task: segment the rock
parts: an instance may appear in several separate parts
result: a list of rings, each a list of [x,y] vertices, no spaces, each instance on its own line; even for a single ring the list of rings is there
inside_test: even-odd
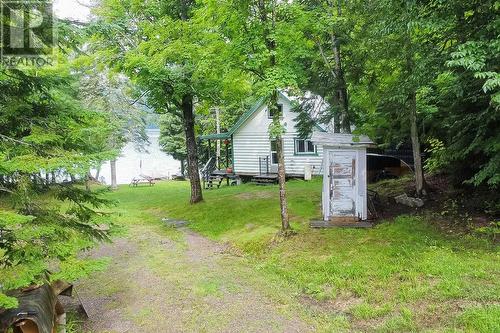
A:
[[[162,220],[167,226],[175,228],[179,228],[187,226],[189,223],[190,222],[180,220],[176,220],[167,218],[163,218]]]
[[[409,197],[406,193],[403,194],[398,196],[394,198],[396,202],[413,208],[419,208],[423,206],[424,206],[424,202],[422,199],[418,198]]]

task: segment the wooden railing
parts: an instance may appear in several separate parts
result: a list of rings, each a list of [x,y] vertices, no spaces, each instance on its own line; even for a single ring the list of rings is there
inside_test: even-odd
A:
[[[269,156],[264,156],[266,157],[259,157],[259,174],[261,175],[270,173]]]

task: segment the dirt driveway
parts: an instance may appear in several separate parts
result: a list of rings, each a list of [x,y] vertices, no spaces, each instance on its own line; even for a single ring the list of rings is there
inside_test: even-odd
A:
[[[143,226],[132,228],[127,237],[115,240],[112,244],[105,244],[91,253],[91,257],[110,257],[110,263],[105,271],[95,273],[77,284],[77,289],[90,317],[84,324],[85,332],[97,333],[102,332],[257,332],[308,332],[314,329],[298,317],[295,301],[284,289],[278,287],[257,273],[255,269],[246,259],[229,254],[225,247],[185,229],[174,231],[161,226]]]

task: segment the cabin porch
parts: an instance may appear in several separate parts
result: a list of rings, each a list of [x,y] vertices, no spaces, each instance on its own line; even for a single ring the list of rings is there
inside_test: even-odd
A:
[[[213,134],[200,137],[200,141],[205,141],[207,142],[206,146],[199,144],[205,150],[202,156],[204,156],[206,162],[203,163],[200,173],[204,188],[207,189],[220,188],[224,181],[228,187],[238,185],[241,181],[239,177],[234,173],[232,153],[232,138],[230,134],[226,133],[222,133],[220,134]]]

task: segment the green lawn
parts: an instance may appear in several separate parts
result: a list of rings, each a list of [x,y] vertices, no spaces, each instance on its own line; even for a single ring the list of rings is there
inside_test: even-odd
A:
[[[161,217],[184,219],[190,222],[190,228],[210,238],[232,244],[236,253],[248,256],[258,272],[295,290],[297,300],[327,315],[328,319],[321,324],[325,331],[352,330],[391,332],[416,331],[500,332],[500,256],[497,248],[487,241],[469,237],[460,237],[445,235],[418,216],[402,216],[367,230],[341,229],[313,230],[308,227],[309,219],[319,217],[321,181],[317,179],[312,182],[290,181],[287,186],[291,221],[297,235],[286,241],[274,237],[279,229],[279,207],[277,187],[259,187],[248,185],[205,191],[205,201],[197,205],[189,205],[189,185],[185,182],[163,182],[154,187],[129,188],[124,186],[109,196],[119,201],[116,210],[122,214],[118,220],[125,224],[145,223],[159,225]]]

